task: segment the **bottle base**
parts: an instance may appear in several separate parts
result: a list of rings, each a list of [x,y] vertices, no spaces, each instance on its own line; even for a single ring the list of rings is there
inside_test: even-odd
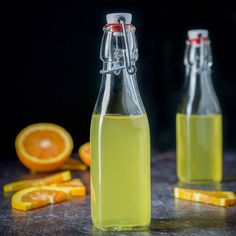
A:
[[[121,231],[119,232],[126,231],[148,231],[149,229],[149,225],[124,225],[120,226],[116,225],[107,225],[109,226],[98,225],[94,224],[94,225],[98,230],[105,231],[111,231],[109,232],[116,231]]]
[[[218,184],[222,182],[222,181],[221,179],[217,180],[203,180],[189,179],[191,180],[181,179],[179,177],[179,182],[185,184],[204,184],[202,185],[207,184]]]

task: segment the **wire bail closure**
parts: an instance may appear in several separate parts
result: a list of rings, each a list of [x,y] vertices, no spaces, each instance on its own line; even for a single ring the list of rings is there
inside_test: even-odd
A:
[[[206,71],[204,69],[204,58],[205,60],[204,56],[205,58],[204,51],[205,53],[204,44],[204,39],[202,34],[201,33],[199,34],[198,35],[200,41],[199,42],[199,47],[200,53],[199,53],[200,55],[198,59],[199,59],[199,63],[194,67],[193,68],[198,72],[202,72]]]
[[[202,69],[204,66],[204,42],[203,35],[201,34],[199,34],[200,42],[200,62],[199,65],[200,63],[199,67],[201,67],[198,69]]]
[[[125,48],[126,49],[122,50],[124,59],[124,65],[114,67],[110,69],[106,70],[100,70],[100,74],[108,74],[114,72],[115,74],[119,74],[120,72],[120,70],[126,69],[128,73],[129,74],[131,75],[136,73],[136,66],[131,64],[130,51],[128,41],[127,33],[125,25],[125,21],[126,21],[124,17],[119,17],[118,22],[121,24],[124,36]]]

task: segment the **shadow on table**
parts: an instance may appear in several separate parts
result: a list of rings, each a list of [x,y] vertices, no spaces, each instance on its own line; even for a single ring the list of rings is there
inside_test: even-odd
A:
[[[222,232],[222,230],[236,228],[236,214],[227,217],[221,216],[217,216],[213,214],[209,215],[210,214],[205,214],[205,216],[199,215],[200,216],[179,217],[167,219],[152,219],[150,227],[151,232],[152,231],[165,232],[169,233],[174,232],[179,232],[200,230],[212,230],[216,231],[218,230]]]
[[[231,182],[236,182],[236,174],[235,176],[231,175],[233,176],[224,176],[223,179],[222,183]]]

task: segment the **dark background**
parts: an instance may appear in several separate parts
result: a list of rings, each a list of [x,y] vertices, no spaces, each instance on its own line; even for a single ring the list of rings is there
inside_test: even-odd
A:
[[[102,66],[99,56],[100,43],[103,34],[102,28],[105,23],[105,14],[113,12],[129,12],[133,14],[133,23],[137,29],[136,34],[139,46],[138,77],[139,88],[149,117],[152,137],[152,148],[161,151],[175,148],[175,114],[180,93],[184,78],[184,72],[183,57],[187,30],[193,28],[209,28],[214,60],[213,75],[213,82],[222,107],[224,119],[224,149],[231,149],[236,147],[236,105],[236,5],[231,1],[180,1],[147,1],[140,2],[132,0],[104,1],[78,1],[52,4],[40,2],[36,3],[10,2],[2,8],[3,16],[1,31],[3,64],[0,89],[1,113],[0,142],[0,158],[3,160],[16,158],[14,146],[15,137],[20,130],[30,124],[38,122],[52,122],[61,125],[71,133],[75,144],[75,151],[83,143],[89,140],[89,131],[91,114],[93,110],[99,89],[100,79],[99,71]]]

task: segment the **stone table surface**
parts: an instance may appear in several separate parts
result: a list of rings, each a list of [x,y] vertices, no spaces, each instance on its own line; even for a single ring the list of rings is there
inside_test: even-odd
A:
[[[11,206],[11,195],[6,195],[0,190],[0,235],[22,235],[26,236],[31,235],[109,235],[139,235],[143,236],[156,235],[236,235],[236,206],[226,208],[174,199],[172,193],[173,187],[177,185],[187,187],[192,187],[177,182],[175,164],[175,156],[174,152],[166,152],[152,155],[152,218],[150,228],[144,232],[102,232],[93,227],[91,220],[90,213],[89,180],[89,171],[79,172],[73,172],[73,177],[80,177],[86,185],[88,189],[88,196],[65,202],[26,212],[12,209]],[[198,186],[192,186],[198,188],[236,191],[236,152],[226,152],[224,156],[224,180],[222,184]],[[40,174],[30,174],[19,162],[16,161],[5,164],[0,164],[0,186],[8,182],[22,179],[40,177],[44,175]]]

